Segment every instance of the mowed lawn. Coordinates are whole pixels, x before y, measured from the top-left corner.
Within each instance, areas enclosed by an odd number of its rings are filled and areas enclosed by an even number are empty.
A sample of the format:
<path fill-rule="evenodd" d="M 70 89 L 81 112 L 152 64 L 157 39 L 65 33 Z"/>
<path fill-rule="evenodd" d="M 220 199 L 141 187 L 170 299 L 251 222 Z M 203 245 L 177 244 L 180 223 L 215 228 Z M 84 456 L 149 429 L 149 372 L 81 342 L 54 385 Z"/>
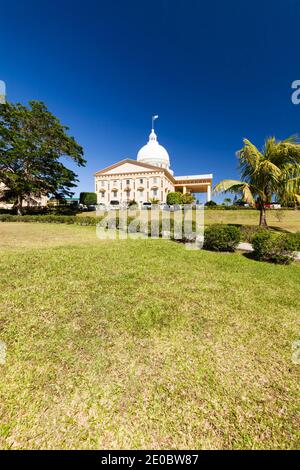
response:
<path fill-rule="evenodd" d="M 248 210 L 205 210 L 205 224 L 218 223 L 230 224 L 249 225 L 258 225 L 259 221 L 259 211 L 247 209 Z M 267 221 L 270 227 L 276 230 L 280 230 L 290 232 L 295 232 L 300 231 L 300 210 L 280 210 L 267 210 Z"/>
<path fill-rule="evenodd" d="M 7 344 L 6 364 L 0 366 L 0 448 L 9 449 L 125 449 L 148 448 L 165 449 L 234 449 L 299 448 L 300 444 L 300 365 L 293 364 L 291 344 L 300 338 L 299 320 L 300 304 L 299 288 L 300 264 L 278 266 L 254 261 L 241 254 L 223 254 L 188 250 L 181 244 L 165 240 L 139 240 L 101 241 L 95 238 L 95 228 L 45 224 L 0 223 L 0 340 Z"/>
<path fill-rule="evenodd" d="M 215 210 L 205 209 L 204 217 L 204 221 L 206 225 L 217 223 L 229 224 L 248 225 L 252 225 L 257 226 L 259 222 L 259 211 L 250 209 L 242 210 Z M 282 209 L 278 210 L 267 210 L 267 221 L 270 227 L 275 230 L 290 232 L 295 232 L 300 231 L 300 210 L 287 210 Z M 78 216 L 96 216 L 96 212 L 83 212 L 78 214 Z"/>

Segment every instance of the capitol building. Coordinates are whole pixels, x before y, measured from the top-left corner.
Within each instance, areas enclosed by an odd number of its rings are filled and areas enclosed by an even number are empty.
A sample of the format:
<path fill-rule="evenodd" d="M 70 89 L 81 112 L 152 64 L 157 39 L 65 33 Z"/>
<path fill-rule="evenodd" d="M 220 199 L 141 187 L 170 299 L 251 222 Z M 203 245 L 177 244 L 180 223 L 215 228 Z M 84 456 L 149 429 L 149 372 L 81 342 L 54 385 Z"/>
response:
<path fill-rule="evenodd" d="M 129 158 L 124 159 L 96 172 L 94 176 L 95 180 L 95 191 L 97 195 L 97 202 L 107 205 L 113 201 L 122 205 L 134 200 L 140 205 L 146 202 L 150 202 L 154 199 L 162 203 L 166 203 L 168 193 L 175 191 L 186 193 L 206 193 L 206 201 L 211 201 L 212 174 L 202 174 L 182 176 L 175 176 L 171 168 L 169 155 L 166 149 L 159 143 L 152 123 L 152 129 L 147 143 L 138 151 L 136 160 Z"/>

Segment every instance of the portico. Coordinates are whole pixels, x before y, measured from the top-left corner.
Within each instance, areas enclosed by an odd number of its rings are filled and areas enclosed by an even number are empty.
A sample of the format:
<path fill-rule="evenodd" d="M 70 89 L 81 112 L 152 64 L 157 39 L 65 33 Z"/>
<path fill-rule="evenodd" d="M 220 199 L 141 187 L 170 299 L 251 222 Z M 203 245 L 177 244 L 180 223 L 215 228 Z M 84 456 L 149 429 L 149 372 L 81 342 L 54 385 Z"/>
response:
<path fill-rule="evenodd" d="M 174 184 L 174 190 L 180 192 L 184 194 L 188 192 L 189 193 L 206 193 L 206 200 L 208 203 L 211 199 L 211 194 L 212 182 L 213 174 L 204 174 L 202 175 L 178 176 L 174 176 L 175 183 Z"/>

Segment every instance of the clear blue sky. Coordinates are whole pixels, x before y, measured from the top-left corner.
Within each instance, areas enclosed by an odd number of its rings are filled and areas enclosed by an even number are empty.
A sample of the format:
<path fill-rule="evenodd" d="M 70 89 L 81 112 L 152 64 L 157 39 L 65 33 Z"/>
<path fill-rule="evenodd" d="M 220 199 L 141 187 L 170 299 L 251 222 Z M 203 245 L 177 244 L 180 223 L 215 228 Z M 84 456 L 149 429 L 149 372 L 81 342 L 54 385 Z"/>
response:
<path fill-rule="evenodd" d="M 238 177 L 235 153 L 241 146 L 243 136 L 260 146 L 266 136 L 271 135 L 281 138 L 300 131 L 300 107 L 291 103 L 291 82 L 300 78 L 299 46 L 300 42 L 300 0 L 225 0 L 206 1 L 198 0 L 94 0 L 51 0 L 1 1 L 1 25 L 0 32 L 1 48 L 0 79 L 6 81 L 8 100 L 26 102 L 31 99 L 41 100 L 71 129 L 71 133 L 84 148 L 88 166 L 78 170 L 80 181 L 78 190 L 93 190 L 92 173 L 127 156 L 135 158 L 139 148 L 146 143 L 150 128 L 152 114 L 158 114 L 157 131 L 160 143 L 168 149 L 175 174 L 213 173 L 215 183 L 221 179 Z"/>

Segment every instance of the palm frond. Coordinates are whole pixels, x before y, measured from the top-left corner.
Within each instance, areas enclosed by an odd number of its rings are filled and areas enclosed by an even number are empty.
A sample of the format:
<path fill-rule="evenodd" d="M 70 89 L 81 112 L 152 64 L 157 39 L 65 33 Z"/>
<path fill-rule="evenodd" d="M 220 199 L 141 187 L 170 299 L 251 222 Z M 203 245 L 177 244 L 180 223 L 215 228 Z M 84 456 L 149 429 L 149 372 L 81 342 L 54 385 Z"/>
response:
<path fill-rule="evenodd" d="M 237 154 L 239 161 L 239 166 L 243 180 L 244 180 L 250 183 L 253 178 L 253 174 L 255 173 L 260 161 L 263 159 L 263 155 L 261 153 L 254 144 L 253 144 L 247 139 L 243 139 L 244 146 Z"/>
<path fill-rule="evenodd" d="M 243 181 L 233 180 L 222 180 L 220 183 L 216 184 L 213 190 L 214 193 L 221 193 L 231 191 L 234 189 L 239 187 L 245 184 Z"/>
<path fill-rule="evenodd" d="M 281 142 L 284 143 L 297 145 L 300 144 L 300 139 L 298 134 L 294 134 L 282 140 Z"/>
<path fill-rule="evenodd" d="M 251 205 L 255 204 L 254 196 L 251 188 L 249 184 L 245 182 L 236 180 L 223 180 L 215 186 L 213 191 L 215 194 L 220 193 L 226 193 L 228 192 L 242 195 L 244 201 Z"/>

